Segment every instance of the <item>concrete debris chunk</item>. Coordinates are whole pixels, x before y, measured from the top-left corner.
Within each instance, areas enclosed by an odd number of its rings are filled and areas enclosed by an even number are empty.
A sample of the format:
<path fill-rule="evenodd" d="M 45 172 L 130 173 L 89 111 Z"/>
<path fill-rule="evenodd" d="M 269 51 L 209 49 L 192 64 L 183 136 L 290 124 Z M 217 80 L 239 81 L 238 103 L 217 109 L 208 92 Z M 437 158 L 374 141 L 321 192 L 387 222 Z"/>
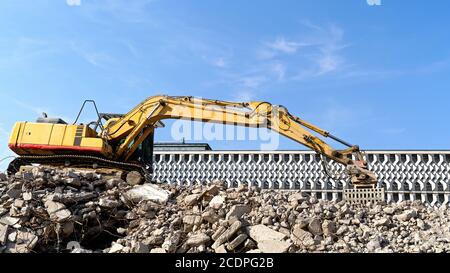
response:
<path fill-rule="evenodd" d="M 218 221 L 219 217 L 213 210 L 207 210 L 202 214 L 202 218 L 208 222 L 212 224 L 216 223 Z"/>
<path fill-rule="evenodd" d="M 124 246 L 120 244 L 116 243 L 113 243 L 113 244 L 108 253 L 117 253 L 121 252 L 124 248 Z"/>
<path fill-rule="evenodd" d="M 213 209 L 217 210 L 221 209 L 224 206 L 225 202 L 225 198 L 221 196 L 217 195 L 216 197 L 215 195 L 209 203 L 209 207 L 213 208 Z"/>
<path fill-rule="evenodd" d="M 99 202 L 99 206 L 106 208 L 112 209 L 120 206 L 121 205 L 120 201 L 116 200 L 111 200 L 107 198 L 100 198 Z"/>
<path fill-rule="evenodd" d="M 13 226 L 17 224 L 20 220 L 20 218 L 18 217 L 5 216 L 1 218 L 0 219 L 0 224 L 11 226 Z"/>
<path fill-rule="evenodd" d="M 259 242 L 258 241 L 258 246 L 259 250 L 263 253 L 286 253 L 292 244 L 288 242 L 284 241 L 272 240 L 263 240 Z"/>
<path fill-rule="evenodd" d="M 16 244 L 16 251 L 19 253 L 28 253 L 32 251 L 36 245 L 38 241 L 38 237 L 34 234 L 30 232 L 17 231 Z"/>
<path fill-rule="evenodd" d="M 381 248 L 379 247 L 381 247 L 379 238 L 378 237 L 373 239 L 367 244 L 367 248 L 368 252 L 375 252 Z"/>
<path fill-rule="evenodd" d="M 215 249 L 215 253 L 228 253 L 224 245 L 221 245 Z"/>
<path fill-rule="evenodd" d="M 170 191 L 164 190 L 154 185 L 150 184 L 146 184 L 144 185 L 137 186 L 126 192 L 124 195 L 126 199 L 136 204 L 140 202 L 141 201 L 152 201 L 160 203 L 164 203 L 168 201 L 170 195 Z"/>
<path fill-rule="evenodd" d="M 183 223 L 188 226 L 192 226 L 199 225 L 202 223 L 202 217 L 198 215 L 185 215 L 187 216 L 183 217 Z"/>
<path fill-rule="evenodd" d="M 47 200 L 44 204 L 46 208 L 51 220 L 59 222 L 62 221 L 66 220 L 71 216 L 71 212 L 67 209 L 66 208 L 64 204 L 56 202 L 49 200 Z"/>
<path fill-rule="evenodd" d="M 291 240 L 298 246 L 305 247 L 309 247 L 315 245 L 315 242 L 313 236 L 314 235 L 309 232 L 304 230 L 299 226 L 295 226 L 293 229 L 291 236 Z"/>
<path fill-rule="evenodd" d="M 224 233 L 219 236 L 212 246 L 213 249 L 215 249 L 224 243 L 230 240 L 235 233 L 242 227 L 242 223 L 239 221 L 235 221 Z"/>
<path fill-rule="evenodd" d="M 64 179 L 63 182 L 67 184 L 72 186 L 79 187 L 81 186 L 81 182 L 79 177 L 77 176 L 73 177 L 69 177 Z"/>
<path fill-rule="evenodd" d="M 186 196 L 184 200 L 184 202 L 187 206 L 191 206 L 197 203 L 201 195 L 199 194 L 192 194 L 187 196 Z"/>
<path fill-rule="evenodd" d="M 247 231 L 250 237 L 257 242 L 265 241 L 267 240 L 271 240 L 280 241 L 285 239 L 286 235 L 282 233 L 276 231 L 264 225 L 254 225 L 256 226 L 251 226 L 247 227 Z"/>
<path fill-rule="evenodd" d="M 15 188 L 11 189 L 6 192 L 7 196 L 9 196 L 9 197 L 14 199 L 20 197 L 21 193 L 21 190 L 19 189 L 13 189 Z"/>
<path fill-rule="evenodd" d="M 0 224 L 0 245 L 5 245 L 7 241 L 8 237 L 9 233 L 8 235 L 9 226 L 7 225 Z"/>
<path fill-rule="evenodd" d="M 0 172 L 0 182 L 5 181 L 7 181 L 7 177 L 6 174 L 5 174 L 2 172 Z"/>
<path fill-rule="evenodd" d="M 141 174 L 139 172 L 135 171 L 132 171 L 128 173 L 126 177 L 126 181 L 128 184 L 133 186 L 141 184 L 143 182 L 143 178 Z"/>
<path fill-rule="evenodd" d="M 173 253 L 177 250 L 178 244 L 181 238 L 181 231 L 176 231 L 167 238 L 162 245 L 162 247 L 165 251 L 169 253 Z"/>
<path fill-rule="evenodd" d="M 251 208 L 249 206 L 241 204 L 242 205 L 234 205 L 227 214 L 226 217 L 227 220 L 232 218 L 239 219 L 245 214 L 250 212 L 251 210 Z"/>
<path fill-rule="evenodd" d="M 132 247 L 131 251 L 134 253 L 149 253 L 150 250 L 149 249 L 148 245 L 145 244 L 141 242 L 135 242 L 133 246 Z"/>
<path fill-rule="evenodd" d="M 329 236 L 330 236 L 335 234 L 337 230 L 336 229 L 336 225 L 334 221 L 325 220 L 322 225 L 322 230 L 324 235 Z"/>
<path fill-rule="evenodd" d="M 155 249 L 151 249 L 150 252 L 151 253 L 167 253 L 165 249 L 163 248 L 153 248 Z"/>
<path fill-rule="evenodd" d="M 227 229 L 223 226 L 220 226 L 215 232 L 212 236 L 212 238 L 215 242 L 225 231 Z"/>
<path fill-rule="evenodd" d="M 186 245 L 190 247 L 197 247 L 204 244 L 208 243 L 211 239 L 208 235 L 201 233 L 202 234 L 198 234 L 190 236 L 186 242 Z"/>
<path fill-rule="evenodd" d="M 228 244 L 226 248 L 230 251 L 233 251 L 235 249 L 245 241 L 248 237 L 248 235 L 244 233 L 239 235 L 236 238 Z"/>
<path fill-rule="evenodd" d="M 308 226 L 308 230 L 314 235 L 322 235 L 323 233 L 321 220 L 318 218 L 314 218 L 309 222 Z"/>
<path fill-rule="evenodd" d="M 396 208 L 394 207 L 385 207 L 387 208 L 383 208 L 383 212 L 389 215 L 393 215 L 396 211 Z"/>
<path fill-rule="evenodd" d="M 396 218 L 401 221 L 406 222 L 404 221 L 408 221 L 413 218 L 417 217 L 417 212 L 413 210 L 409 210 L 399 215 L 396 215 Z"/>
<path fill-rule="evenodd" d="M 374 222 L 375 226 L 389 226 L 391 224 L 391 220 L 388 218 L 382 218 Z"/>

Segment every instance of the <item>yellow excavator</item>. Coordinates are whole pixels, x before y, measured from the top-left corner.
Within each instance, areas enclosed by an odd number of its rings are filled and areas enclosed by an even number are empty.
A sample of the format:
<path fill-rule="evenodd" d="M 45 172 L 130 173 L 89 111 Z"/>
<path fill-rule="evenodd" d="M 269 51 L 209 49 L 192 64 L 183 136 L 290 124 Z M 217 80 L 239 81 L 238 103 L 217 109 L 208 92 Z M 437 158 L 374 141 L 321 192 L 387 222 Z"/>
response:
<path fill-rule="evenodd" d="M 368 170 L 367 164 L 358 146 L 351 145 L 327 132 L 291 114 L 285 107 L 264 102 L 233 102 L 205 99 L 186 96 L 173 96 L 160 95 L 149 97 L 125 115 L 99 113 L 94 101 L 88 100 L 84 102 L 76 120 L 73 124 L 69 124 L 58 118 L 48 118 L 45 114 L 35 122 L 16 122 L 9 140 L 9 147 L 19 156 L 11 162 L 8 168 L 9 173 L 16 173 L 21 166 L 35 163 L 42 164 L 97 168 L 99 167 L 116 168 L 127 171 L 136 170 L 150 180 L 152 170 L 153 138 L 155 128 L 163 126 L 162 120 L 169 119 L 180 119 L 205 122 L 270 129 L 311 149 L 325 157 L 346 166 L 346 172 L 354 188 L 375 188 L 377 181 L 375 174 Z M 99 120 L 86 124 L 76 124 L 87 102 L 93 103 Z M 335 150 L 313 133 L 335 140 L 349 148 L 344 150 Z M 329 173 L 325 165 L 326 160 L 322 158 L 325 172 Z"/>

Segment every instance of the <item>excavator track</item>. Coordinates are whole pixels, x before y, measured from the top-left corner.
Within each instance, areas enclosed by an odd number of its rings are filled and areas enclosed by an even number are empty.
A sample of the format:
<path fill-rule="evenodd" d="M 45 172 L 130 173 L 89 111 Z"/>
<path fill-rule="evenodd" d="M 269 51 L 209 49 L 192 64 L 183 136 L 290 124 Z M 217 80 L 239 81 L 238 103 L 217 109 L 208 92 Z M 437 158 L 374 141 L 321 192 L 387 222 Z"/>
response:
<path fill-rule="evenodd" d="M 147 182 L 151 181 L 152 176 L 150 172 L 142 165 L 133 163 L 128 163 L 116 161 L 111 160 L 99 157 L 92 156 L 74 155 L 49 155 L 47 156 L 22 156 L 15 159 L 9 164 L 7 171 L 9 175 L 13 175 L 20 170 L 20 166 L 35 164 L 47 164 L 57 166 L 67 166 L 76 168 L 77 167 L 84 167 L 93 168 L 94 166 L 97 168 L 115 168 L 127 171 L 138 171 L 144 178 Z"/>

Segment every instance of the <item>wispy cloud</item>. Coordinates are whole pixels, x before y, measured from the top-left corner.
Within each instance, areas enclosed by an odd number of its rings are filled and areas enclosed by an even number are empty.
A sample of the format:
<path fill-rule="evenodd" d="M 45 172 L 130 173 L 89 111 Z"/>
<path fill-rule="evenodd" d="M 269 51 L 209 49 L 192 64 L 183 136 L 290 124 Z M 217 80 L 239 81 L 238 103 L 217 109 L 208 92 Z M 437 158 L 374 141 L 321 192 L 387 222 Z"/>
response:
<path fill-rule="evenodd" d="M 264 76 L 242 76 L 244 77 L 240 77 L 237 79 L 238 83 L 244 87 L 251 88 L 257 88 L 263 83 L 267 81 L 267 78 Z"/>
<path fill-rule="evenodd" d="M 254 93 L 263 87 L 277 83 L 282 83 L 292 81 L 304 81 L 320 77 L 327 76 L 333 73 L 344 70 L 342 69 L 349 65 L 342 51 L 348 47 L 344 42 L 344 31 L 336 25 L 318 26 L 306 22 L 303 26 L 309 35 L 303 35 L 301 39 L 293 37 L 279 36 L 271 40 L 263 41 L 255 45 L 253 51 L 257 54 L 248 57 L 234 60 L 235 66 L 231 67 L 222 74 L 222 83 L 228 84 L 232 88 L 236 90 L 250 90 Z"/>
<path fill-rule="evenodd" d="M 107 23 L 107 21 L 102 21 L 102 17 L 105 15 L 113 18 L 120 21 L 130 23 L 153 23 L 152 18 L 148 16 L 148 8 L 151 3 L 157 0 L 135 0 L 131 1 L 127 0 L 92 0 L 83 3 L 83 10 L 88 17 L 97 22 Z M 76 1 L 78 0 L 71 0 Z"/>
<path fill-rule="evenodd" d="M 275 63 L 271 65 L 271 68 L 273 72 L 277 79 L 281 81 L 282 80 L 285 78 L 286 71 L 286 67 L 285 64 L 279 63 Z"/>
<path fill-rule="evenodd" d="M 122 42 L 130 53 L 134 58 L 138 58 L 140 56 L 140 52 L 139 51 L 134 44 L 130 41 L 124 41 Z"/>
<path fill-rule="evenodd" d="M 17 37 L 19 38 L 12 39 L 11 45 L 5 50 L 0 51 L 0 69 L 6 69 L 10 70 L 17 67 L 28 65 L 30 61 L 57 52 L 59 49 L 53 46 L 51 42 L 43 39 L 32 37 L 22 36 Z"/>
<path fill-rule="evenodd" d="M 315 41 L 314 46 L 309 54 L 311 55 L 310 60 L 311 61 L 307 66 L 300 68 L 298 74 L 293 77 L 293 79 L 300 80 L 322 76 L 329 74 L 333 72 L 342 71 L 348 64 L 343 52 L 349 45 L 344 43 L 344 30 L 336 25 L 331 25 L 327 27 L 323 27 L 307 23 L 306 26 L 315 31 L 315 35 L 312 39 Z"/>
<path fill-rule="evenodd" d="M 214 60 L 213 60 L 212 64 L 217 67 L 222 68 L 226 67 L 227 64 L 224 58 L 220 57 L 218 58 Z"/>
<path fill-rule="evenodd" d="M 50 109 L 46 107 L 36 106 L 28 103 L 23 100 L 19 100 L 13 97 L 8 96 L 8 100 L 10 101 L 19 107 L 27 111 L 33 112 L 37 117 L 42 116 L 43 113 L 45 113 L 50 117 L 59 117 L 66 121 L 67 122 L 69 122 L 74 119 L 66 116 L 63 116 L 59 114 L 55 113 Z"/>
<path fill-rule="evenodd" d="M 276 51 L 279 51 L 283 53 L 287 53 L 289 54 L 296 53 L 299 48 L 302 47 L 309 46 L 313 45 L 311 43 L 301 42 L 287 41 L 284 37 L 280 37 L 275 40 L 275 41 L 266 43 L 267 47 Z"/>
<path fill-rule="evenodd" d="M 221 69 L 229 67 L 230 61 L 233 57 L 234 53 L 232 48 L 220 42 L 206 41 L 199 37 L 183 37 L 178 43 L 176 50 L 179 51 L 178 47 L 183 47 L 187 49 L 190 54 L 189 57 L 196 56 L 202 60 L 209 65 Z M 204 35 L 212 35 L 207 32 L 203 30 Z M 202 30 L 194 30 L 198 33 L 202 32 Z"/>
<path fill-rule="evenodd" d="M 14 98 L 9 99 L 15 104 L 20 107 L 26 110 L 31 111 L 40 116 L 43 114 L 41 113 L 47 113 L 49 112 L 48 109 L 35 106 L 28 104 L 22 101 L 18 100 Z"/>
<path fill-rule="evenodd" d="M 66 0 L 66 4 L 70 6 L 80 6 L 81 4 L 81 0 Z"/>
<path fill-rule="evenodd" d="M 233 95 L 233 99 L 234 101 L 247 102 L 254 100 L 255 96 L 255 93 L 252 91 L 246 90 L 244 91 L 239 91 L 234 93 Z"/>
<path fill-rule="evenodd" d="M 75 52 L 86 61 L 92 65 L 98 67 L 102 68 L 106 68 L 117 61 L 109 54 L 103 51 L 100 51 L 95 49 L 91 49 L 84 45 L 79 44 L 71 41 L 70 46 L 71 44 L 71 49 Z"/>

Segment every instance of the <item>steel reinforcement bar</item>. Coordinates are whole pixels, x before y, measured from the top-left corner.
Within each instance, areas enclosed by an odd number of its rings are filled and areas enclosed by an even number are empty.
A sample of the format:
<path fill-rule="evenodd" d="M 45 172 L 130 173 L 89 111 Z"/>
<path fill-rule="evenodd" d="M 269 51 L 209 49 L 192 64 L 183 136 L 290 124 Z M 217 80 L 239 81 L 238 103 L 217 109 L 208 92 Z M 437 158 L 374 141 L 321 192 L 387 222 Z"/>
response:
<path fill-rule="evenodd" d="M 342 177 L 338 180 L 334 180 L 327 176 L 323 170 L 323 166 L 318 155 L 313 152 L 305 151 L 174 151 L 165 152 L 159 151 L 154 153 L 154 170 L 153 179 L 157 182 L 184 185 L 205 184 L 218 180 L 226 182 L 230 187 L 236 187 L 242 184 L 257 186 L 265 189 L 298 190 L 311 194 L 323 199 L 334 200 L 341 200 L 343 189 L 347 189 L 351 186 L 346 177 Z M 443 204 L 448 206 L 450 194 L 450 151 L 367 151 L 365 157 L 369 164 L 369 169 L 377 174 L 380 186 L 385 188 L 386 202 L 399 202 L 405 200 L 420 200 L 431 205 Z M 327 161 L 330 171 L 337 174 L 343 173 L 344 169 L 342 165 Z"/>

